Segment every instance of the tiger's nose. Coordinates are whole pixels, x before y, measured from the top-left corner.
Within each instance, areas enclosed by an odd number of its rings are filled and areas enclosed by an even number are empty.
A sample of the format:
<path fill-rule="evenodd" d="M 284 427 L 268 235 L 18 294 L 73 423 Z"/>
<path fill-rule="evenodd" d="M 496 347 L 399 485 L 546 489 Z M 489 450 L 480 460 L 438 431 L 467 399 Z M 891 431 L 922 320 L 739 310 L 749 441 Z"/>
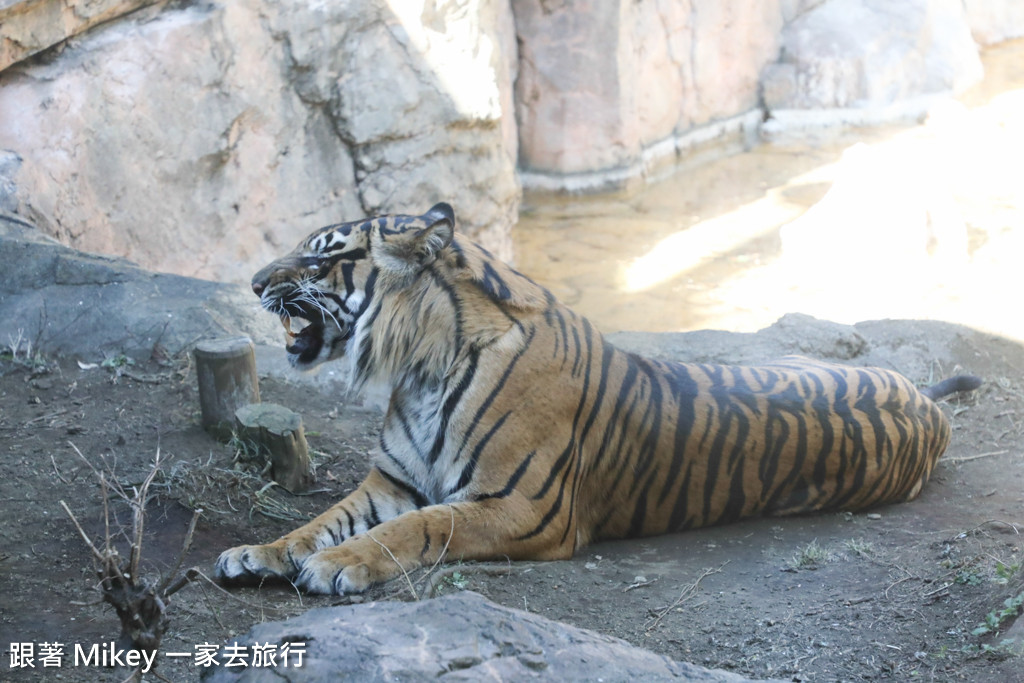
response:
<path fill-rule="evenodd" d="M 275 263 L 271 263 L 254 274 L 251 280 L 251 286 L 253 291 L 257 296 L 261 296 L 271 283 L 271 281 L 278 270 L 278 265 Z"/>

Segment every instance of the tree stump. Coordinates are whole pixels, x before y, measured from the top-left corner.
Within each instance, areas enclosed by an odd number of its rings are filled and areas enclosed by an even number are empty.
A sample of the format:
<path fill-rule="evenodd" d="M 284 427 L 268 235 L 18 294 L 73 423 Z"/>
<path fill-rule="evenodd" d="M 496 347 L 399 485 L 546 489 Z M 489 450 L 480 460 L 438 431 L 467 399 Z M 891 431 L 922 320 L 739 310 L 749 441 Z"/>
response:
<path fill-rule="evenodd" d="M 271 468 L 271 477 L 279 484 L 290 492 L 297 493 L 308 489 L 314 480 L 301 417 L 296 413 L 283 406 L 271 403 L 260 403 L 242 406 L 236 410 L 236 433 L 239 438 L 255 443 L 270 456 Z"/>
<path fill-rule="evenodd" d="M 216 438 L 225 441 L 230 440 L 235 422 L 235 412 L 239 407 L 260 402 L 253 343 L 246 337 L 233 337 L 199 342 L 194 349 L 203 427 Z"/>

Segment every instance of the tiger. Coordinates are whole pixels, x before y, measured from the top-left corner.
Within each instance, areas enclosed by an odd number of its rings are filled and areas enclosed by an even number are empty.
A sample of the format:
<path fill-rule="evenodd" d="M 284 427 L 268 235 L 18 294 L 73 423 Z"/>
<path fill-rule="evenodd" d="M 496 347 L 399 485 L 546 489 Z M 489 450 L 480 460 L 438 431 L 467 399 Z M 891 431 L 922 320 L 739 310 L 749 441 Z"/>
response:
<path fill-rule="evenodd" d="M 954 392 L 977 389 L 980 378 L 960 374 L 923 390 L 892 370 L 840 365 L 794 356 L 752 367 L 654 360 L 614 347 L 589 321 L 558 302 L 550 292 L 456 231 L 454 209 L 442 202 L 421 215 L 385 215 L 323 227 L 252 277 L 252 288 L 265 309 L 281 317 L 290 365 L 303 370 L 345 358 L 355 391 L 374 384 L 389 392 L 388 406 L 368 475 L 355 490 L 310 522 L 270 543 L 229 548 L 216 561 L 215 574 L 226 585 L 281 578 L 312 594 L 350 594 L 442 561 L 565 560 L 592 542 L 694 529 L 755 516 L 863 509 L 917 498 L 950 439 L 950 425 L 935 401 Z"/>

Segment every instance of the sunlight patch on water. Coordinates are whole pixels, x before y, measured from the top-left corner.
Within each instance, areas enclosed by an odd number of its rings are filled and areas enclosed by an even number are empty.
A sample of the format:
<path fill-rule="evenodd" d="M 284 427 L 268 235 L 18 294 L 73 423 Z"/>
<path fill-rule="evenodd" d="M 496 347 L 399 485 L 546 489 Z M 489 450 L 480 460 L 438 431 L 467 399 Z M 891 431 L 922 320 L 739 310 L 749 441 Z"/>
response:
<path fill-rule="evenodd" d="M 514 232 L 519 267 L 605 331 L 621 330 L 676 331 L 710 328 L 750 331 L 765 327 L 790 311 L 842 322 L 887 318 L 927 318 L 948 320 L 1024 340 L 1024 319 L 1010 303 L 1024 288 L 1024 39 L 994 47 L 985 54 L 986 80 L 959 99 L 935 110 L 922 125 L 823 133 L 793 141 L 768 144 L 691 169 L 629 195 L 578 197 L 527 196 L 520 224 Z"/>
<path fill-rule="evenodd" d="M 622 276 L 622 291 L 629 293 L 641 292 L 682 275 L 705 263 L 723 257 L 753 240 L 767 235 L 802 214 L 803 207 L 788 201 L 777 191 L 771 191 L 765 196 L 719 216 L 698 222 L 690 227 L 663 238 L 649 251 L 625 267 Z"/>

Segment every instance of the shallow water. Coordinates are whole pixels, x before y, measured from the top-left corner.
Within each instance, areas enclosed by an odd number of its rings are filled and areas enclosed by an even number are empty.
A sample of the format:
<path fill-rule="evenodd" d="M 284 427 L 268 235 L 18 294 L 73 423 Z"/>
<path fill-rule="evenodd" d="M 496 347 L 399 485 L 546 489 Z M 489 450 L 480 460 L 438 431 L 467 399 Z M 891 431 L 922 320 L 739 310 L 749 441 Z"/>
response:
<path fill-rule="evenodd" d="M 810 134 L 795 140 L 773 142 L 681 172 L 630 194 L 571 197 L 528 194 L 514 236 L 519 269 L 553 290 L 557 296 L 604 330 L 678 331 L 709 328 L 751 331 L 767 326 L 787 312 L 797 311 L 840 322 L 885 318 L 927 318 L 952 320 L 1024 340 L 1024 319 L 1005 297 L 1024 291 L 1024 161 L 1024 39 L 999 45 L 985 53 L 986 81 L 932 113 L 919 125 Z"/>

